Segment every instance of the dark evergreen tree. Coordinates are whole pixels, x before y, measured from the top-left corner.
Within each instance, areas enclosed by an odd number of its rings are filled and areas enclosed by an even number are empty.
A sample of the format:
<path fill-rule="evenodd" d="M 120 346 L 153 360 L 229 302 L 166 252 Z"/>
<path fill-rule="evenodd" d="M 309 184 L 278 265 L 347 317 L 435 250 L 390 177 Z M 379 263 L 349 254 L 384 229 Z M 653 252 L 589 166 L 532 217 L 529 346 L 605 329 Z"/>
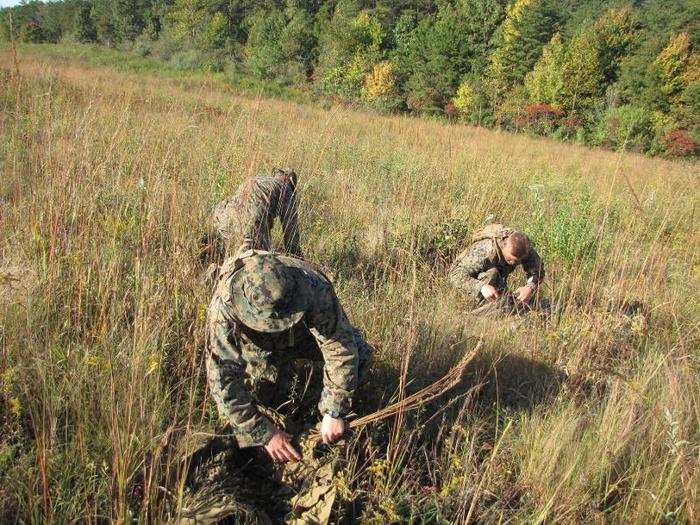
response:
<path fill-rule="evenodd" d="M 87 2 L 83 2 L 79 7 L 75 22 L 75 37 L 80 42 L 97 42 L 97 31 L 92 16 L 92 8 L 91 4 Z"/>

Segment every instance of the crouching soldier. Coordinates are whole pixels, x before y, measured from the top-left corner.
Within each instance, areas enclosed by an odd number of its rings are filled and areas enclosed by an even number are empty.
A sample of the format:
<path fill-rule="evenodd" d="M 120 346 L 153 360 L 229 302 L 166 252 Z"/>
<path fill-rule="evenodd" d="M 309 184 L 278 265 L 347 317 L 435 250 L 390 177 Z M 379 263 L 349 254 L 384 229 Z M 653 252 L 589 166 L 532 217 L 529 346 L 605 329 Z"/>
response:
<path fill-rule="evenodd" d="M 212 214 L 210 232 L 202 238 L 202 252 L 209 260 L 223 254 L 232 255 L 251 249 L 271 250 L 271 233 L 275 219 L 279 218 L 282 227 L 284 252 L 297 257 L 302 257 L 300 241 L 296 195 L 297 175 L 292 169 L 273 169 L 271 176 L 256 176 L 245 181 L 234 195 L 216 205 Z"/>
<path fill-rule="evenodd" d="M 345 417 L 351 410 L 353 397 L 358 381 L 373 352 L 359 330 L 351 326 L 328 279 L 310 263 L 294 258 L 267 252 L 250 250 L 224 263 L 208 312 L 207 327 L 207 371 L 209 387 L 221 417 L 229 424 L 240 447 L 263 447 L 274 460 L 286 462 L 300 459 L 299 453 L 292 444 L 290 435 L 263 413 L 284 403 L 288 394 L 288 371 L 292 360 L 303 358 L 323 362 L 323 389 L 317 406 L 322 415 L 321 438 L 326 443 L 332 443 L 342 437 L 346 429 Z"/>
<path fill-rule="evenodd" d="M 528 237 L 521 232 L 506 227 L 500 224 L 492 224 L 476 232 L 469 247 L 458 255 L 449 272 L 449 278 L 452 285 L 461 292 L 467 302 L 467 308 L 479 309 L 487 304 L 503 310 L 517 310 L 530 304 L 538 287 L 545 275 L 543 263 Z M 526 284 L 516 289 L 513 294 L 508 291 L 507 281 L 509 274 L 515 270 L 521 264 L 527 277 Z"/>

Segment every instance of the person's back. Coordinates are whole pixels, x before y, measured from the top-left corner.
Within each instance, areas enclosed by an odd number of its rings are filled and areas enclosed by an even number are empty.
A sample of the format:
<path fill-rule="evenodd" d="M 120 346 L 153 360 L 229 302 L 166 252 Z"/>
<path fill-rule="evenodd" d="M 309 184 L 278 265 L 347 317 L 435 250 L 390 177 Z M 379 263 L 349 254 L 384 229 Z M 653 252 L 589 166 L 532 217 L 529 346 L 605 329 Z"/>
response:
<path fill-rule="evenodd" d="M 297 177 L 294 171 L 289 169 L 274 169 L 272 176 L 261 176 L 248 179 L 238 190 L 234 196 L 221 202 L 215 207 L 212 219 L 214 232 L 226 243 L 228 254 L 238 253 L 251 249 L 270 250 L 272 246 L 271 233 L 275 219 L 279 217 L 282 227 L 284 252 L 298 257 L 302 255 L 299 239 L 298 211 L 295 193 Z"/>

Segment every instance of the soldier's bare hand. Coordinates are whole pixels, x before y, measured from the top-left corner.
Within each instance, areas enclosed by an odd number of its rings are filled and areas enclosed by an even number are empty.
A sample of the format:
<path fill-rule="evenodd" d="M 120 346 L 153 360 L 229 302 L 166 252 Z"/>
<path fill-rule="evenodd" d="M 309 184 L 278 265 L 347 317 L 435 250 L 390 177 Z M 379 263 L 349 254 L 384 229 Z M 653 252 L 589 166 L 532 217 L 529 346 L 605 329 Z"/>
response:
<path fill-rule="evenodd" d="M 499 298 L 500 292 L 493 286 L 488 284 L 484 284 L 481 288 L 481 293 L 484 298 L 488 301 L 493 301 Z"/>
<path fill-rule="evenodd" d="M 265 445 L 265 449 L 270 456 L 276 461 L 282 462 L 293 461 L 298 461 L 302 459 L 302 457 L 299 452 L 295 449 L 291 442 L 293 436 L 281 430 L 277 430 L 273 435 L 269 442 Z"/>
<path fill-rule="evenodd" d="M 524 286 L 517 289 L 514 294 L 515 298 L 519 301 L 523 303 L 527 303 L 530 299 L 534 291 L 531 286 Z"/>
<path fill-rule="evenodd" d="M 345 432 L 345 421 L 341 418 L 334 418 L 327 413 L 322 420 L 321 429 L 321 437 L 324 444 L 329 444 L 335 442 L 343 436 Z"/>

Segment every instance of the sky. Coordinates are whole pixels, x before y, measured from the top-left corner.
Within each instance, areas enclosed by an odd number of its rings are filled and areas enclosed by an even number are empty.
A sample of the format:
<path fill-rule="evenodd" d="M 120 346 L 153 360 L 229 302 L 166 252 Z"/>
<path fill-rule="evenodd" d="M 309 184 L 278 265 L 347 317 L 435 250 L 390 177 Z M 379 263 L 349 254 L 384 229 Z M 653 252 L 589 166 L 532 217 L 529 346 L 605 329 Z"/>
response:
<path fill-rule="evenodd" d="M 16 5 L 20 3 L 20 0 L 0 0 L 0 7 L 4 7 Z"/>

